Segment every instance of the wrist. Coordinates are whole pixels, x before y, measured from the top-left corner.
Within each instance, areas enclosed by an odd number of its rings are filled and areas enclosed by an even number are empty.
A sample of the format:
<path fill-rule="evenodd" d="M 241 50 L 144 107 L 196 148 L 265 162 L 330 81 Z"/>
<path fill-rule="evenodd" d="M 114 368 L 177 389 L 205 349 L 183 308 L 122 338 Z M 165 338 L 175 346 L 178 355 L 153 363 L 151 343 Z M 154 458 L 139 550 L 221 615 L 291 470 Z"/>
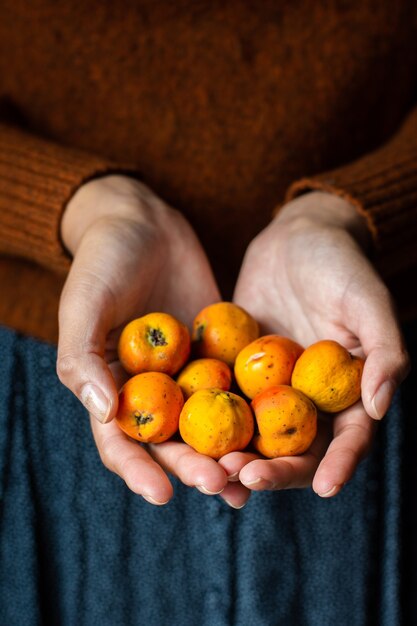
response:
<path fill-rule="evenodd" d="M 287 203 L 280 211 L 274 219 L 278 223 L 295 229 L 310 228 L 335 228 L 348 232 L 366 252 L 371 248 L 371 235 L 364 216 L 359 213 L 357 207 L 346 199 L 331 193 L 319 191 L 311 191 Z"/>
<path fill-rule="evenodd" d="M 139 223 L 155 221 L 154 212 L 161 209 L 162 202 L 144 185 L 135 179 L 120 175 L 111 175 L 92 180 L 82 185 L 71 198 L 65 208 L 61 222 L 61 238 L 66 248 L 74 255 L 85 233 L 98 222 L 104 219 L 123 219 Z"/>

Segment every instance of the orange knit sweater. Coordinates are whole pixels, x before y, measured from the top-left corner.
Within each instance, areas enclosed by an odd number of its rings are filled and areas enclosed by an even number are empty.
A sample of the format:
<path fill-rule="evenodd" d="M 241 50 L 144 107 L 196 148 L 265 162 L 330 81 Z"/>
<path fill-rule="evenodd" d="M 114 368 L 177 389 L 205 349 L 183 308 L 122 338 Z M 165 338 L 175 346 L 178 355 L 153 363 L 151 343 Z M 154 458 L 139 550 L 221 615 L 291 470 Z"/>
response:
<path fill-rule="evenodd" d="M 158 194 L 187 216 L 207 249 L 225 297 L 229 297 L 245 248 L 253 236 L 267 223 L 276 204 L 309 188 L 323 188 L 348 197 L 365 213 L 375 241 L 374 260 L 394 290 L 403 313 L 417 311 L 417 299 L 410 286 L 417 276 L 417 71 L 417 4 L 412 0 L 384 3 L 371 0 L 345 2 L 221 0 L 129 0 L 125 2 L 30 0 L 3 0 L 0 5 L 0 323 L 55 342 L 58 297 L 71 261 L 59 239 L 60 216 L 69 198 L 84 181 L 107 172 L 132 170 Z"/>

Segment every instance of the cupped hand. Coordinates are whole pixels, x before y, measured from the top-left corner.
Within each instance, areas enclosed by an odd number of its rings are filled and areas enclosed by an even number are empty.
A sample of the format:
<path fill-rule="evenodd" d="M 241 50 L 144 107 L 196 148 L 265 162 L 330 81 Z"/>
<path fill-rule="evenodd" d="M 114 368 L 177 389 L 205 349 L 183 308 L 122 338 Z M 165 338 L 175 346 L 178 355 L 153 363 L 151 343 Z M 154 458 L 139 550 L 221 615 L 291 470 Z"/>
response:
<path fill-rule="evenodd" d="M 74 258 L 61 298 L 59 312 L 59 335 L 57 369 L 60 380 L 78 397 L 90 413 L 93 433 L 100 456 L 105 466 L 119 475 L 131 490 L 155 504 L 164 504 L 172 497 L 173 489 L 166 472 L 176 475 L 182 482 L 210 494 L 220 492 L 227 484 L 227 473 L 216 461 L 197 453 L 185 444 L 174 441 L 156 445 L 143 446 L 127 437 L 112 420 L 118 408 L 118 390 L 126 379 L 117 357 L 117 343 L 122 327 L 130 320 L 152 311 L 165 311 L 190 324 L 197 311 L 221 298 L 207 259 L 197 238 L 185 219 L 159 199 L 146 186 L 125 176 L 109 176 L 89 182 L 79 189 L 66 208 L 62 223 L 62 239 Z"/>
<path fill-rule="evenodd" d="M 359 462 L 369 450 L 377 421 L 386 413 L 396 389 L 408 372 L 409 362 L 389 292 L 364 252 L 369 245 L 366 225 L 356 209 L 344 199 L 322 192 L 311 192 L 287 204 L 264 231 L 258 235 L 247 250 L 235 292 L 235 302 L 248 310 L 261 324 L 263 334 L 274 333 L 290 337 L 305 346 L 322 339 L 335 339 L 353 353 L 366 358 L 362 381 L 362 401 L 332 417 L 320 418 L 318 436 L 308 452 L 300 456 L 266 460 L 252 454 L 230 453 L 219 462 L 229 474 L 237 473 L 241 483 L 252 490 L 277 489 L 312 486 L 316 493 L 326 497 L 335 495 L 352 476 Z"/>

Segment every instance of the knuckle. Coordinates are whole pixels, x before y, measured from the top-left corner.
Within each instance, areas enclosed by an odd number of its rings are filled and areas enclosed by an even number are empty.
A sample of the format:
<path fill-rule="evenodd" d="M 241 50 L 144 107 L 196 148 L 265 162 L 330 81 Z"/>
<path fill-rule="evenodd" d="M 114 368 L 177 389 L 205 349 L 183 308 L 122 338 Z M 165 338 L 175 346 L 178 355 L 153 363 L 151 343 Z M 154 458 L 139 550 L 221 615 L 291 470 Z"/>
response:
<path fill-rule="evenodd" d="M 114 466 L 114 465 L 106 455 L 106 454 L 99 450 L 98 450 L 101 461 L 104 467 L 108 470 L 116 474 L 119 474 Z"/>
<path fill-rule="evenodd" d="M 379 296 L 390 308 L 393 307 L 393 299 L 390 291 L 387 286 L 382 280 L 378 280 L 378 281 L 375 286 L 376 291 Z"/>
<path fill-rule="evenodd" d="M 409 374 L 411 367 L 411 361 L 410 356 L 408 352 L 405 348 L 403 348 L 400 353 L 400 359 L 401 367 L 403 374 L 404 378 Z"/>
<path fill-rule="evenodd" d="M 77 360 L 75 356 L 69 355 L 64 355 L 57 358 L 56 369 L 58 377 L 61 382 L 67 381 L 69 377 L 73 374 L 76 368 Z"/>
<path fill-rule="evenodd" d="M 119 468 L 121 476 L 126 479 L 135 468 L 136 470 L 137 464 L 137 458 L 134 456 L 128 456 L 120 462 Z"/>
<path fill-rule="evenodd" d="M 116 474 L 121 475 L 114 461 L 113 456 L 111 453 L 113 446 L 110 442 L 106 441 L 96 447 L 97 448 L 101 461 L 106 469 Z"/>

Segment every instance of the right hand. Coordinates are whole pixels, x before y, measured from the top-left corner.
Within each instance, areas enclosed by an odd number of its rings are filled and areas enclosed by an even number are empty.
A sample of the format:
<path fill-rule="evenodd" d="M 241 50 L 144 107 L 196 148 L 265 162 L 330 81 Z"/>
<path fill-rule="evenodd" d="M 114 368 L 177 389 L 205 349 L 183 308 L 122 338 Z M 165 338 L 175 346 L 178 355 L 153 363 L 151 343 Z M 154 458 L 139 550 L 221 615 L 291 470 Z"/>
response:
<path fill-rule="evenodd" d="M 209 263 L 197 238 L 187 221 L 153 194 L 147 187 L 135 180 L 122 176 L 108 176 L 87 183 L 76 192 L 65 210 L 62 223 L 62 239 L 74 258 L 60 301 L 57 372 L 61 382 L 73 392 L 90 412 L 93 435 L 101 458 L 106 467 L 119 475 L 131 490 L 154 504 L 164 504 L 173 496 L 173 489 L 166 472 L 175 475 L 185 484 L 199 488 L 204 493 L 220 493 L 228 484 L 227 473 L 217 462 L 196 452 L 184 443 L 169 441 L 163 444 L 143 446 L 127 437 L 112 420 L 116 414 L 118 405 L 118 390 L 128 377 L 123 371 L 117 357 L 117 342 L 122 329 L 127 322 L 148 312 L 159 311 L 170 313 L 189 325 L 202 308 L 221 299 Z M 237 489 L 229 484 L 232 505 L 239 506 L 248 496 L 246 488 Z"/>

